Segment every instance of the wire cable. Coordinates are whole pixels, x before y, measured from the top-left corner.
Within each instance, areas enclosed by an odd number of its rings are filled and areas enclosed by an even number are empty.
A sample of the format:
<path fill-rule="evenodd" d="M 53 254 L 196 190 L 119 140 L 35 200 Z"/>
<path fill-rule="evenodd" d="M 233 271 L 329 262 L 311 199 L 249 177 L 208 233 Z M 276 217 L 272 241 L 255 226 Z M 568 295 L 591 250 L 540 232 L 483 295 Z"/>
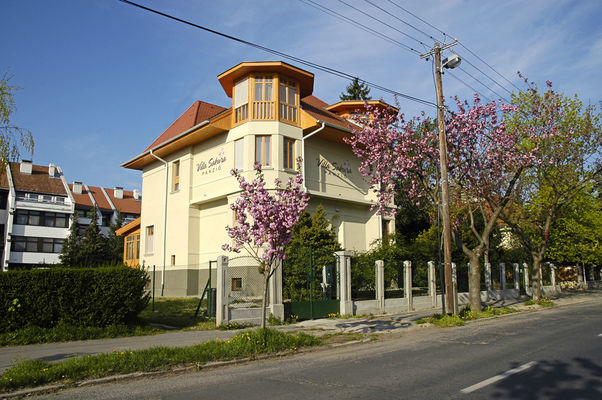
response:
<path fill-rule="evenodd" d="M 361 29 L 365 31 L 390 42 L 400 47 L 412 52 L 420 54 L 419 52 L 411 47 L 388 36 L 369 27 L 351 19 L 327 7 L 317 3 L 311 0 L 298 0 L 303 3 L 319 10 L 323 12 L 339 19 L 345 22 L 352 24 Z"/>
<path fill-rule="evenodd" d="M 485 99 L 489 102 L 492 100 L 489 98 L 481 93 L 473 87 L 471 86 L 463 80 L 458 77 L 450 71 L 446 72 L 452 77 L 458 81 L 463 84 L 470 89 L 475 93 L 480 94 L 478 95 Z"/>
<path fill-rule="evenodd" d="M 357 77 L 350 74 L 306 60 L 245 40 L 197 24 L 171 15 L 136 3 L 129 0 L 118 0 L 118 1 L 181 23 L 228 39 L 293 61 L 345 79 L 352 80 Z M 361 79 L 365 84 L 376 89 L 398 96 L 402 98 L 433 107 L 437 107 L 436 103 L 399 92 L 371 82 Z"/>
<path fill-rule="evenodd" d="M 396 19 L 402 23 L 422 34 L 428 37 L 433 41 L 437 41 L 437 39 L 432 36 L 424 31 L 405 21 L 393 14 L 381 7 L 369 0 L 364 0 L 364 1 L 392 17 Z"/>
<path fill-rule="evenodd" d="M 502 99 L 506 102 L 509 103 L 507 99 L 506 99 L 502 96 L 486 85 L 481 81 L 471 74 L 461 67 L 458 67 L 458 69 L 465 73 L 467 75 L 474 80 L 480 84 L 484 87 L 488 89 L 497 96 L 498 96 L 498 98 Z"/>
<path fill-rule="evenodd" d="M 342 0 L 337 0 L 341 3 L 366 16 L 386 26 L 407 37 L 408 38 L 413 40 L 424 46 L 429 46 L 424 43 L 418 39 L 402 31 L 383 21 L 349 4 Z M 419 53 L 418 51 L 414 50 L 415 52 Z"/>

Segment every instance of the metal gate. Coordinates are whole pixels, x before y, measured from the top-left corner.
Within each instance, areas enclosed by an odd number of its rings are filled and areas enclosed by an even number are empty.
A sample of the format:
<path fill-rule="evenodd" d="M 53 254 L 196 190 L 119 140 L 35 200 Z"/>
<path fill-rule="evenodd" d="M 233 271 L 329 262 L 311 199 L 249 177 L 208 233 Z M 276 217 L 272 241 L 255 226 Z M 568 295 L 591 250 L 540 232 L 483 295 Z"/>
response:
<path fill-rule="evenodd" d="M 285 318 L 310 319 L 327 317 L 331 314 L 337 314 L 340 308 L 338 264 L 335 256 L 322 254 L 317 257 L 314 250 L 310 247 L 298 247 L 294 253 L 294 257 L 287 258 L 283 264 L 283 282 Z"/>

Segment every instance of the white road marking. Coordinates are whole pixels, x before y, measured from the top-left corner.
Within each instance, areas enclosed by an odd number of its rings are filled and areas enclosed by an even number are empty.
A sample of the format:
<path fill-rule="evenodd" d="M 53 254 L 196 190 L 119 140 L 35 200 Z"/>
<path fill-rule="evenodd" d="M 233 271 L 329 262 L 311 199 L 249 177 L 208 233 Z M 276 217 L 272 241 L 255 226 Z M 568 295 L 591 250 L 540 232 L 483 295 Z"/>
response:
<path fill-rule="evenodd" d="M 598 337 L 602 337 L 602 334 L 599 334 Z"/>
<path fill-rule="evenodd" d="M 527 363 L 520 366 L 480 382 L 476 384 L 461 390 L 461 393 L 465 393 L 465 394 L 473 392 L 482 388 L 489 385 L 499 381 L 509 376 L 514 374 L 519 373 L 537 364 L 533 361 L 528 363 Z"/>

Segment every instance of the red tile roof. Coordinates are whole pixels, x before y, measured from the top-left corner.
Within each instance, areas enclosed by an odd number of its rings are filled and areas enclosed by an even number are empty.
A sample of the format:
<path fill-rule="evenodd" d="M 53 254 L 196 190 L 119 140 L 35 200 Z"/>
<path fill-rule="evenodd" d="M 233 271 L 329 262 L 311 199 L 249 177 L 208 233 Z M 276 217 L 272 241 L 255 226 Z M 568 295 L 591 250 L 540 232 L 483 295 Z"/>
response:
<path fill-rule="evenodd" d="M 147 147 L 146 151 L 177 136 L 179 134 L 220 113 L 227 110 L 226 108 L 209 103 L 197 100 L 156 139 L 151 145 Z"/>
<path fill-rule="evenodd" d="M 6 169 L 3 171 L 1 171 L 0 176 L 0 188 L 5 189 L 9 189 L 9 185 L 7 176 L 7 172 Z"/>
<path fill-rule="evenodd" d="M 114 189 L 104 188 L 111 201 L 114 205 L 118 212 L 124 213 L 135 214 L 140 215 L 141 211 L 141 201 L 134 199 L 133 195 L 133 191 L 129 191 L 123 190 L 123 199 L 117 199 L 114 194 Z"/>
<path fill-rule="evenodd" d="M 21 191 L 40 193 L 53 194 L 67 196 L 67 193 L 58 172 L 53 179 L 48 174 L 48 167 L 36 165 L 32 165 L 32 174 L 24 174 L 20 172 L 20 163 L 12 162 L 10 164 L 11 175 L 16 190 Z"/>
<path fill-rule="evenodd" d="M 116 230 L 116 235 L 121 236 L 125 236 L 135 231 L 139 231 L 140 229 L 141 221 L 141 217 L 138 217 L 138 218 Z"/>
<path fill-rule="evenodd" d="M 91 199 L 84 185 L 82 183 L 82 194 L 78 194 L 74 193 L 73 188 L 73 184 L 68 184 L 69 188 L 70 189 L 74 199 L 75 203 L 78 208 L 84 208 L 88 209 L 89 208 L 93 208 L 93 204 Z"/>
<path fill-rule="evenodd" d="M 91 186 L 87 186 L 90 192 L 93 196 L 97 206 L 99 210 L 108 211 L 112 211 L 112 208 L 109 202 L 100 187 Z"/>
<path fill-rule="evenodd" d="M 354 126 L 342 117 L 327 110 L 329 105 L 315 96 L 311 95 L 301 99 L 301 108 L 315 119 L 328 123 L 347 130 L 353 130 Z"/>

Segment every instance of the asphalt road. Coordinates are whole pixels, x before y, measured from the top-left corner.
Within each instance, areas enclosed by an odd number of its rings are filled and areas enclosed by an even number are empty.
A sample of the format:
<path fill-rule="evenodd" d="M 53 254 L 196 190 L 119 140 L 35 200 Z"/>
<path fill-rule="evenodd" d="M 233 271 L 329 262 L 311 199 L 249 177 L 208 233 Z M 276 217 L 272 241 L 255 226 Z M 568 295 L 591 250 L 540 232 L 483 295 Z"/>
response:
<path fill-rule="evenodd" d="M 70 389 L 42 397 L 52 399 L 328 399 L 563 399 L 602 399 L 602 302 L 598 300 L 536 312 L 516 314 L 495 319 L 478 321 L 453 329 L 426 328 L 388 334 L 378 341 L 329 349 L 204 371 Z"/>

